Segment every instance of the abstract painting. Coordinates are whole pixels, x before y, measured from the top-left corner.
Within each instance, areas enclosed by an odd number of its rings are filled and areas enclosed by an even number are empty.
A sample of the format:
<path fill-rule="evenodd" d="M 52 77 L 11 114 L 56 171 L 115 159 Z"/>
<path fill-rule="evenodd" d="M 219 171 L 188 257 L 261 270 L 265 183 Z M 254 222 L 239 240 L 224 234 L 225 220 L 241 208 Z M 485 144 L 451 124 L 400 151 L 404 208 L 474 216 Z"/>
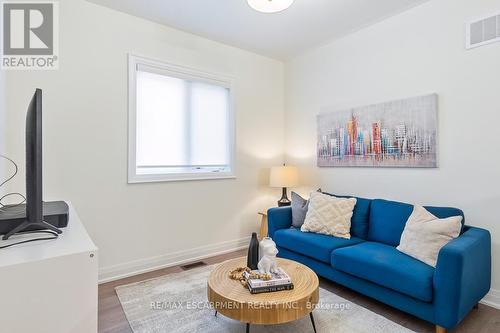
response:
<path fill-rule="evenodd" d="M 437 167 L 437 122 L 438 98 L 436 94 L 423 96 L 354 108 L 347 110 L 334 112 L 327 110 L 317 116 L 318 136 L 317 151 L 318 167 L 401 167 L 430 168 Z"/>

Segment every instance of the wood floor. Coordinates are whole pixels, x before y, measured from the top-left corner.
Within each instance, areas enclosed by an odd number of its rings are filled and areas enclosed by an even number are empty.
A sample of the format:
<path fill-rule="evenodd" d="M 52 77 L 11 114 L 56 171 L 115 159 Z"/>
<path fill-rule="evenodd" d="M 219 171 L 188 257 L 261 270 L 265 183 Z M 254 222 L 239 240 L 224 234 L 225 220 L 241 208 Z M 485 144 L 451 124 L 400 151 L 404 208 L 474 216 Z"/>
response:
<path fill-rule="evenodd" d="M 98 333 L 133 333 L 125 316 L 114 289 L 117 286 L 157 277 L 164 275 L 184 271 L 180 266 L 168 268 L 119 280 L 100 285 L 99 290 Z M 433 325 L 393 308 L 334 283 L 321 278 L 320 286 L 338 295 L 381 315 L 411 330 L 418 332 L 433 333 L 435 329 Z M 495 333 L 500 332 L 500 310 L 480 304 L 478 309 L 471 312 L 453 332 L 459 333 Z M 244 251 L 238 251 L 204 260 L 205 263 L 210 265 L 218 263 L 228 259 L 244 256 Z"/>

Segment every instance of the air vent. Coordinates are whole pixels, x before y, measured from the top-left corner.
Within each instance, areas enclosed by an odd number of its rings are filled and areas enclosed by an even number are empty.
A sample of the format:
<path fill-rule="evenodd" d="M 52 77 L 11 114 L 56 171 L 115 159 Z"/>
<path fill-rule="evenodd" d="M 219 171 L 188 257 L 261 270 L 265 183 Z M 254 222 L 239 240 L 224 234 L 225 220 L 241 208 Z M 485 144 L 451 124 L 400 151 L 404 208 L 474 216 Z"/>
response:
<path fill-rule="evenodd" d="M 484 18 L 479 20 L 475 20 L 467 24 L 466 37 L 466 48 L 469 49 L 500 41 L 500 14 L 495 15 Z"/>
<path fill-rule="evenodd" d="M 206 263 L 202 261 L 198 261 L 193 263 L 181 266 L 179 267 L 184 270 L 188 270 L 204 266 L 208 265 Z"/>

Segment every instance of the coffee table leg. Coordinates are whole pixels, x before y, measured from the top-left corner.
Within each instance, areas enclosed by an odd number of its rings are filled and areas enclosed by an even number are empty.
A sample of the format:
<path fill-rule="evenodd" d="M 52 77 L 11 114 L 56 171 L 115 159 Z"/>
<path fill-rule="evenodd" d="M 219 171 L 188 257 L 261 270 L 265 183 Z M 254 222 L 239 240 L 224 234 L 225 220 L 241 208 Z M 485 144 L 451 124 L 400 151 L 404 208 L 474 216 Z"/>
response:
<path fill-rule="evenodd" d="M 312 324 L 314 332 L 315 333 L 316 333 L 316 328 L 314 319 L 313 314 L 311 311 L 310 316 L 310 317 Z"/>
<path fill-rule="evenodd" d="M 250 331 L 250 325 L 248 322 L 246 325 L 246 333 L 249 333 Z"/>

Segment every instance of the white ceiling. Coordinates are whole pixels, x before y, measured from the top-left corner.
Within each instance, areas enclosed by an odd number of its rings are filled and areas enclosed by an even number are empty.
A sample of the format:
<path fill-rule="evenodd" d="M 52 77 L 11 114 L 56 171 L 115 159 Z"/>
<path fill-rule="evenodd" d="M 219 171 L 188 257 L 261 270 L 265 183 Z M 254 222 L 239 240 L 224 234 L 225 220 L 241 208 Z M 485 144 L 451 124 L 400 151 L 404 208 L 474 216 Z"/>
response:
<path fill-rule="evenodd" d="M 87 0 L 89 1 L 204 37 L 281 60 L 289 59 L 309 49 L 362 28 L 408 9 L 428 0 L 296 0 L 290 8 L 280 13 L 270 14 L 259 13 L 250 8 L 245 0 Z"/>

